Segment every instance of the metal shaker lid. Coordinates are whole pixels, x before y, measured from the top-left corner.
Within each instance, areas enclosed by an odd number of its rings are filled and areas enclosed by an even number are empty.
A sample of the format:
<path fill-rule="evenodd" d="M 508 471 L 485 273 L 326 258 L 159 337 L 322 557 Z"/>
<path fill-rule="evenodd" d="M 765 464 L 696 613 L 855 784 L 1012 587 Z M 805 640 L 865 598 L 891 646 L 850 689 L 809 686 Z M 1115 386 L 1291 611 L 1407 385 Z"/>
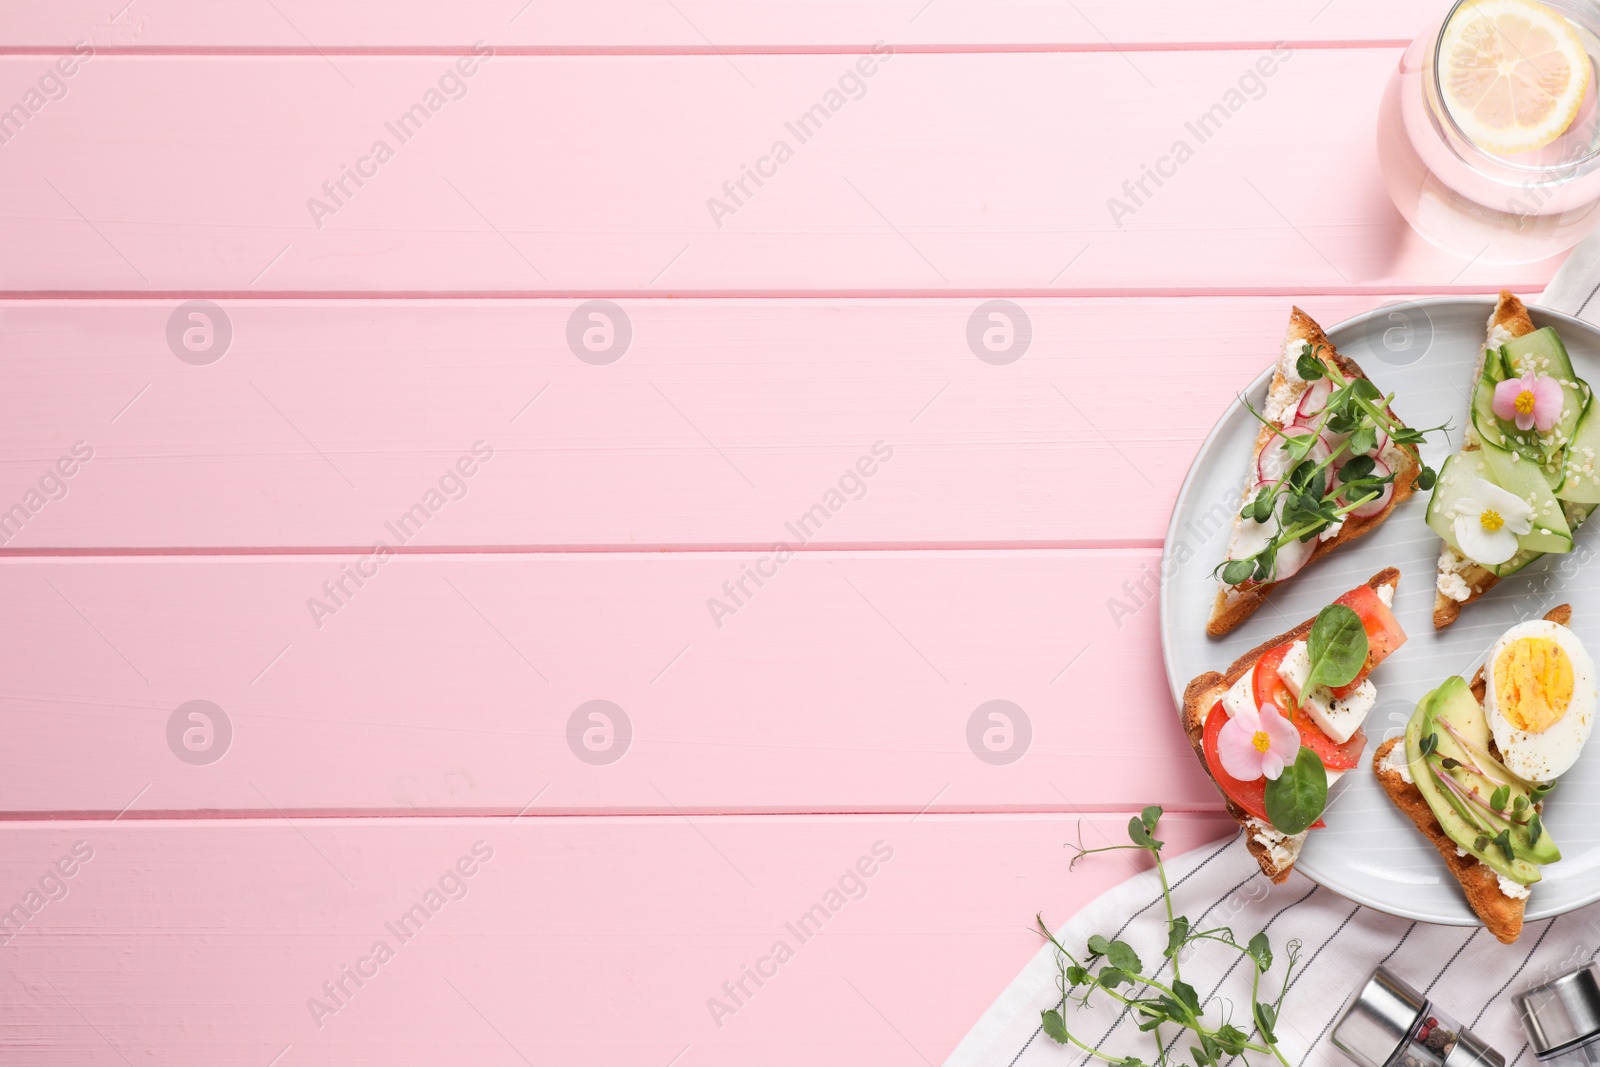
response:
<path fill-rule="evenodd" d="M 1400 1047 L 1405 1044 L 1427 1003 L 1424 997 L 1407 984 L 1380 966 L 1354 997 L 1332 1030 L 1332 1043 L 1362 1067 L 1387 1067 Z"/>
<path fill-rule="evenodd" d="M 1543 1056 L 1600 1034 L 1600 965 L 1592 963 L 1516 995 L 1513 999 L 1533 1050 Z"/>

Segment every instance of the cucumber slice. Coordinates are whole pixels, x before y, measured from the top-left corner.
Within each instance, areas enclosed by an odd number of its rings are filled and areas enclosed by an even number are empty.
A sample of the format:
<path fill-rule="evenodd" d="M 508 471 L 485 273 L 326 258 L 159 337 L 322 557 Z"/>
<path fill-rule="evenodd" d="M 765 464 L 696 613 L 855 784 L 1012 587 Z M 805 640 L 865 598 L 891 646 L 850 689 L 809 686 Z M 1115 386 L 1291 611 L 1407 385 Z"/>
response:
<path fill-rule="evenodd" d="M 1498 577 L 1506 577 L 1519 571 L 1542 557 L 1546 553 L 1535 551 L 1521 550 L 1509 560 L 1502 564 L 1484 568 Z M 1562 509 L 1569 528 L 1575 535 L 1577 530 L 1595 509 L 1595 505 L 1578 503 L 1562 500 Z"/>
<path fill-rule="evenodd" d="M 1513 374 L 1509 372 L 1504 358 L 1491 351 L 1485 361 L 1484 372 L 1475 387 L 1472 402 L 1472 423 L 1481 443 L 1519 452 L 1525 459 L 1542 466 L 1548 484 L 1553 490 L 1561 486 L 1565 472 L 1561 459 L 1562 443 L 1572 439 L 1590 404 L 1591 393 L 1587 384 L 1571 377 L 1558 376 L 1563 390 L 1564 401 L 1561 416 L 1549 432 L 1541 433 L 1535 429 L 1520 432 L 1514 423 L 1503 421 L 1493 414 L 1492 406 L 1495 387 Z M 1554 359 L 1524 354 L 1522 366 L 1554 364 Z M 1561 362 L 1565 364 L 1565 353 L 1563 348 Z"/>
<path fill-rule="evenodd" d="M 1575 381 L 1577 377 L 1566 349 L 1554 328 L 1546 327 L 1506 342 L 1500 349 L 1506 364 L 1506 376 L 1519 375 L 1527 371 L 1552 375 L 1562 380 Z"/>
<path fill-rule="evenodd" d="M 1572 550 L 1572 536 L 1559 501 L 1551 491 L 1542 468 L 1518 453 L 1485 445 L 1480 451 L 1490 473 L 1488 477 L 1490 481 L 1529 502 L 1534 508 L 1534 529 L 1519 539 L 1519 548 L 1543 552 L 1564 552 Z"/>
<path fill-rule="evenodd" d="M 1450 456 L 1441 467 L 1426 515 L 1428 526 L 1457 551 L 1462 552 L 1453 529 L 1455 503 L 1468 492 L 1476 478 L 1484 478 L 1532 503 L 1536 514 L 1534 530 L 1519 539 L 1520 550 L 1533 553 L 1566 553 L 1572 549 L 1572 536 L 1563 510 L 1535 465 L 1525 460 L 1512 460 L 1511 453 L 1487 446 Z M 1518 559 L 1514 557 L 1500 567 L 1507 567 Z M 1520 563 L 1516 569 L 1531 562 L 1531 558 Z"/>
<path fill-rule="evenodd" d="M 1519 571 L 1544 556 L 1543 552 L 1523 550 L 1514 555 L 1511 559 L 1502 564 L 1483 568 L 1498 577 L 1506 577 Z"/>
<path fill-rule="evenodd" d="M 1577 426 L 1563 457 L 1563 481 L 1556 494 L 1561 499 L 1583 504 L 1600 504 L 1600 413 L 1596 413 L 1600 405 L 1591 403 Z"/>

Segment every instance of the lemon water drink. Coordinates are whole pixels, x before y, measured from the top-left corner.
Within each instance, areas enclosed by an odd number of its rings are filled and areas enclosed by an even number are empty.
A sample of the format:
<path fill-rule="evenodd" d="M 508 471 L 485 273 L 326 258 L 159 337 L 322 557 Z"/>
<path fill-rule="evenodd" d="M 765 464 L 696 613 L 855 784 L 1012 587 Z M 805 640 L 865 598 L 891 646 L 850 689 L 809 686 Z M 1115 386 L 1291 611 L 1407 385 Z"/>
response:
<path fill-rule="evenodd" d="M 1533 262 L 1566 250 L 1600 224 L 1600 124 L 1595 57 L 1600 54 L 1600 6 L 1588 0 L 1461 0 L 1405 51 L 1385 90 L 1378 125 L 1378 148 L 1385 184 L 1398 210 L 1428 241 L 1463 258 L 1490 263 Z"/>

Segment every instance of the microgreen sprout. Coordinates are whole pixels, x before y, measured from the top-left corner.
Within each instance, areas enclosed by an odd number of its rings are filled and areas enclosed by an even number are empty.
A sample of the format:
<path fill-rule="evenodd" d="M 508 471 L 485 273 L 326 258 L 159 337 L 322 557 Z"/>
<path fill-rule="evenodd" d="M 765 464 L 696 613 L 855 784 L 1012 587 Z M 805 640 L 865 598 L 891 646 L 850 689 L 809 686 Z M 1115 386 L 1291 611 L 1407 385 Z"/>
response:
<path fill-rule="evenodd" d="M 1274 965 L 1274 953 L 1264 930 L 1240 945 L 1229 927 L 1195 930 L 1185 916 L 1176 916 L 1161 853 L 1163 843 L 1153 837 L 1162 809 L 1153 805 L 1128 821 L 1130 844 L 1088 848 L 1076 844 L 1073 864 L 1091 854 L 1126 849 L 1145 851 L 1151 854 L 1162 889 L 1168 936 L 1161 960 L 1148 967 L 1128 943 L 1096 933 L 1077 955 L 1060 942 L 1039 917 L 1038 929 L 1056 950 L 1058 1006 L 1041 1013 L 1042 1030 L 1055 1042 L 1075 1048 L 1100 1061 L 1118 1067 L 1173 1067 L 1167 1052 L 1186 1033 L 1192 1042 L 1188 1049 L 1197 1067 L 1221 1067 L 1224 1058 L 1243 1057 L 1247 1066 L 1249 1053 L 1272 1055 L 1285 1067 L 1291 1064 L 1279 1047 L 1275 1028 L 1302 949 L 1298 939 L 1286 943 L 1286 957 L 1276 997 L 1262 987 L 1263 978 Z M 1233 1025 L 1223 1003 L 1218 1020 L 1207 1017 L 1211 1001 L 1202 1001 L 1197 991 L 1182 979 L 1181 968 L 1187 948 L 1211 941 L 1239 953 L 1251 966 L 1250 1030 Z M 1094 997 L 1118 1003 L 1132 1014 L 1140 1031 L 1154 1035 L 1154 1059 L 1149 1061 L 1104 1050 L 1075 1035 L 1068 1026 L 1069 1004 L 1087 1006 Z M 1176 1035 L 1168 1039 L 1161 1028 L 1176 1027 Z"/>
<path fill-rule="evenodd" d="M 1442 717 L 1429 721 L 1418 739 L 1418 747 L 1431 777 L 1451 801 L 1452 806 L 1475 834 L 1473 848 L 1481 857 L 1493 846 L 1510 862 L 1517 862 L 1520 852 L 1535 847 L 1544 832 L 1537 806 L 1553 786 L 1528 782 L 1514 774 L 1481 745 L 1473 741 L 1447 719 Z M 1454 744 L 1451 756 L 1439 751 L 1441 736 L 1434 727 L 1440 727 Z M 1526 844 L 1511 835 L 1515 827 L 1526 828 Z M 1480 782 L 1487 787 L 1487 800 L 1479 789 Z"/>
<path fill-rule="evenodd" d="M 1240 517 L 1264 525 L 1272 522 L 1275 529 L 1262 548 L 1248 557 L 1226 560 L 1216 568 L 1227 585 L 1274 581 L 1279 550 L 1296 541 L 1307 542 L 1343 522 L 1347 515 L 1382 495 L 1396 474 L 1379 475 L 1372 455 L 1381 431 L 1395 444 L 1413 452 L 1429 432 L 1448 429 L 1446 425 L 1423 431 L 1402 425 L 1388 410 L 1394 395 L 1385 396 L 1365 377 L 1347 377 L 1338 367 L 1318 356 L 1323 346 L 1303 345 L 1295 367 L 1301 379 L 1309 382 L 1327 378 L 1331 390 L 1324 407 L 1311 425 L 1279 427 L 1241 397 L 1241 402 L 1280 442 L 1287 465 L 1283 478 L 1264 483 L 1241 507 Z M 1414 482 L 1417 488 L 1427 492 L 1437 479 L 1434 470 L 1422 464 Z M 1323 458 L 1313 458 L 1313 450 L 1326 441 L 1333 441 Z"/>

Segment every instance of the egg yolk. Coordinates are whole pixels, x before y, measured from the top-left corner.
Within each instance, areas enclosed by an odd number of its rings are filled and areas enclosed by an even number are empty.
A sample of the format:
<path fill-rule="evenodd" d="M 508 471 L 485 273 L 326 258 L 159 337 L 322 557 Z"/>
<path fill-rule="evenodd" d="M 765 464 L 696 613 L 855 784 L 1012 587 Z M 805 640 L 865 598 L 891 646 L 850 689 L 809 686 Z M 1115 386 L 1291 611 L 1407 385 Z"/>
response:
<path fill-rule="evenodd" d="M 1574 690 L 1574 674 L 1570 658 L 1557 642 L 1546 638 L 1525 637 L 1515 640 L 1501 653 L 1494 666 L 1496 704 L 1504 718 L 1515 728 L 1532 733 L 1541 733 L 1562 719 L 1570 704 Z"/>

